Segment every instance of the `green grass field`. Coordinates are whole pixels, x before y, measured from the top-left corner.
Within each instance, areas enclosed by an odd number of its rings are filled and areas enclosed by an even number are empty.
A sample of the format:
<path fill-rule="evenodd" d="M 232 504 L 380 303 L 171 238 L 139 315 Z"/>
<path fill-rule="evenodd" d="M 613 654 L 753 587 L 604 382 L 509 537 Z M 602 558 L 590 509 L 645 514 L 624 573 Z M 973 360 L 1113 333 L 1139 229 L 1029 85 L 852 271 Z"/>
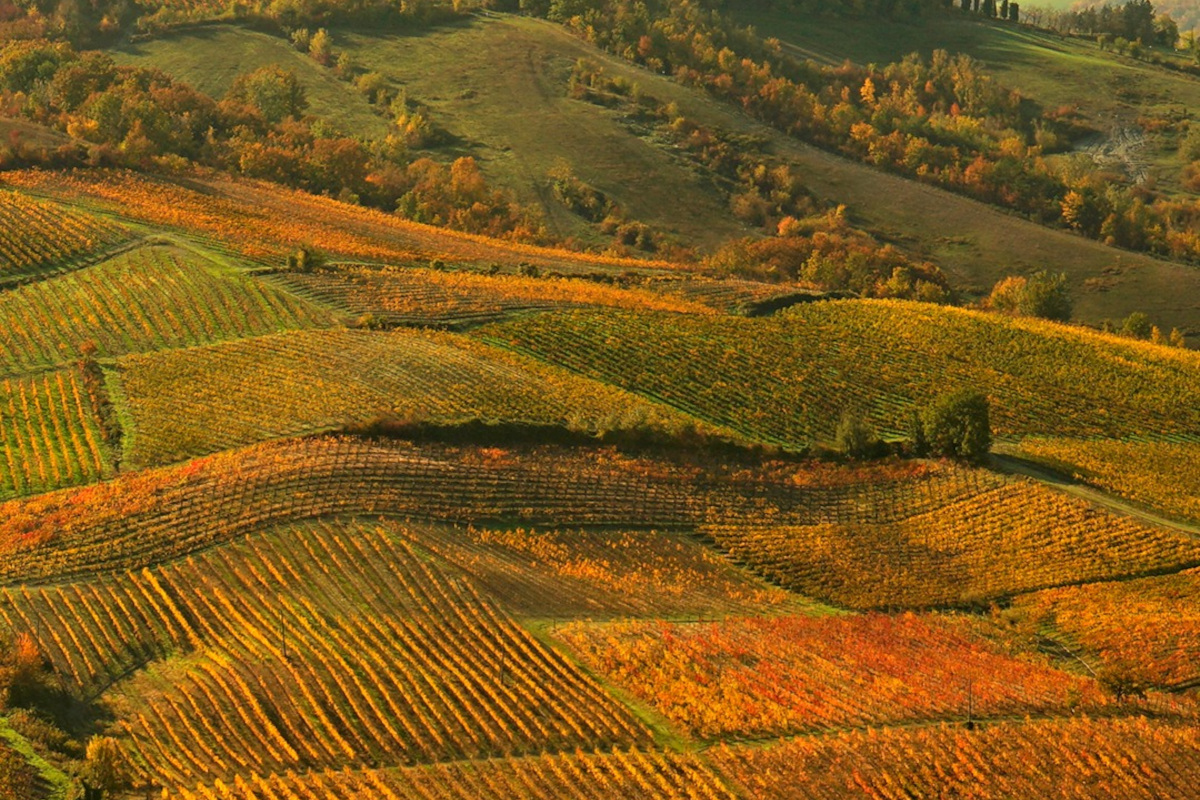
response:
<path fill-rule="evenodd" d="M 541 209 L 550 231 L 600 244 L 602 237 L 552 198 L 545 171 L 565 160 L 581 179 L 608 193 L 631 216 L 703 250 L 748 231 L 730 215 L 723 196 L 665 143 L 641 137 L 619 120 L 619 112 L 567 98 L 566 82 L 571 65 L 581 57 L 597 62 L 609 75 L 627 78 L 661 102 L 675 102 L 685 116 L 720 130 L 763 137 L 772 155 L 794 166 L 817 197 L 846 205 L 852 220 L 916 256 L 934 261 L 968 294 L 984 293 L 1003 276 L 1041 269 L 1064 270 L 1071 280 L 1078 318 L 1095 324 L 1142 310 L 1164 329 L 1200 330 L 1200 314 L 1191 298 L 1200 295 L 1200 270 L 1110 248 L 1074 235 L 1037 226 L 1017 216 L 820 151 L 759 124 L 736 110 L 671 80 L 605 55 L 546 21 L 495 14 L 415 34 L 386 34 L 365 30 L 333 30 L 334 50 L 348 52 L 359 66 L 380 72 L 429 110 L 434 123 L 453 136 L 453 143 L 433 152 L 439 158 L 474 155 L 491 181 Z M 225 63 L 258 64 L 273 56 L 295 66 L 313 86 L 328 77 L 328 98 L 310 88 L 314 112 L 370 121 L 365 131 L 380 122 L 357 93 L 290 48 L 287 42 L 225 25 L 136 44 L 139 63 L 159 67 L 221 95 L 236 71 Z M 930 30 L 879 23 L 844 22 L 821 28 L 788 18 L 765 20 L 762 31 L 816 44 L 870 59 L 897 57 L 914 48 L 908 37 L 921 36 L 925 47 L 946 46 L 957 40 L 1011 58 L 1025 76 L 1040 76 L 1053 65 L 1041 52 L 1056 44 L 1027 32 L 951 19 Z M 1066 43 L 1077 65 L 1063 74 L 1101 82 L 1078 94 L 1062 86 L 1070 101 L 1112 95 L 1111 81 L 1161 80 L 1173 82 L 1146 91 L 1189 98 L 1200 83 L 1104 55 L 1084 44 Z M 202 55 L 216 41 L 229 56 L 214 67 Z M 448 65 L 446 69 L 427 70 L 428 62 Z"/>
<path fill-rule="evenodd" d="M 514 190 L 523 201 L 539 205 L 557 234 L 595 238 L 595 232 L 551 197 L 547 172 L 562 160 L 570 164 L 581 179 L 605 192 L 632 217 L 674 234 L 687 245 L 712 245 L 725 238 L 746 233 L 742 225 L 732 218 L 721 195 L 689 166 L 661 146 L 633 135 L 611 111 L 567 97 L 567 82 L 573 64 L 580 58 L 604 58 L 592 48 L 550 23 L 513 17 L 501 19 L 480 19 L 412 35 L 380 35 L 374 32 L 336 32 L 335 38 L 358 63 L 389 78 L 431 109 L 433 121 L 457 137 L 453 152 L 474 155 L 490 179 Z M 657 94 L 665 82 L 611 59 L 602 59 L 613 74 L 629 76 Z M 444 69 L 428 69 L 430 63 L 444 65 Z"/>
<path fill-rule="evenodd" d="M 227 93 L 237 76 L 266 66 L 277 65 L 295 73 L 306 90 L 310 113 L 328 120 L 346 134 L 380 138 L 388 134 L 388 121 L 377 115 L 364 96 L 281 38 L 233 26 L 207 26 L 148 40 L 124 44 L 109 52 L 119 63 L 158 68 L 219 100 Z"/>

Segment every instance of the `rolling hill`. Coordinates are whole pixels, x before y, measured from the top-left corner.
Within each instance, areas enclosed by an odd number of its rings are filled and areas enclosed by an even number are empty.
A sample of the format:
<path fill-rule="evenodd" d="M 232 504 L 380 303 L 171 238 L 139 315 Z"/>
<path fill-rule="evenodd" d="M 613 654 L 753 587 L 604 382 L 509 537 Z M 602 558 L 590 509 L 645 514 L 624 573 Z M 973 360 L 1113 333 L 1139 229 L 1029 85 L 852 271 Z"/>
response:
<path fill-rule="evenodd" d="M 93 147 L 86 167 L 0 170 L 0 798 L 70 800 L 90 782 L 115 800 L 152 796 L 182 800 L 534 800 L 980 797 L 1195 798 L 1200 781 L 1196 603 L 1200 596 L 1200 353 L 1062 323 L 934 303 L 821 293 L 809 286 L 712 275 L 697 261 L 629 257 L 471 235 L 170 158 L 147 158 L 136 170 L 99 166 L 122 154 Z M 683 83 L 609 57 L 547 22 L 490 11 L 445 24 L 329 24 L 336 50 L 426 111 L 447 139 L 423 154 L 476 157 L 491 180 L 541 208 L 551 230 L 602 245 L 597 228 L 554 198 L 545 173 L 562 162 L 638 219 L 703 250 L 749 231 L 729 210 L 729 185 L 630 105 L 645 96 L 676 103 L 679 113 L 793 169 L 817 196 L 809 222 L 846 212 L 883 240 L 939 262 L 965 290 L 1038 267 L 1067 271 L 1084 321 L 1145 310 L 1159 323 L 1200 330 L 1199 269 L 1124 253 L 799 143 Z M 1047 104 L 1063 79 L 1080 92 L 1128 77 L 1137 93 L 1116 101 L 1163 113 L 1180 78 L 1021 29 L 945 21 L 919 28 L 863 21 L 832 27 L 796 16 L 758 17 L 797 52 L 859 59 L 953 37 Z M 122 62 L 156 65 L 221 96 L 237 72 L 278 61 L 298 70 L 316 114 L 375 143 L 392 130 L 360 92 L 274 35 L 225 21 L 112 44 Z M 574 98 L 569 85 L 581 57 L 639 89 L 611 106 Z M 937 449 L 985 428 L 995 445 L 969 461 Z M 237 9 L 193 4 L 170 13 L 227 16 Z M 813 256 L 849 262 L 863 253 L 833 249 Z"/>
<path fill-rule="evenodd" d="M 808 189 L 824 202 L 846 205 L 851 218 L 884 240 L 941 266 L 963 292 L 983 293 L 1002 277 L 1041 269 L 1062 270 L 1070 276 L 1078 318 L 1096 325 L 1141 309 L 1163 326 L 1191 332 L 1200 327 L 1200 310 L 1193 299 L 1200 287 L 1200 270 L 1108 247 L 1062 231 L 1048 229 L 983 204 L 832 155 L 780 134 L 713 98 L 601 52 L 546 21 L 492 13 L 427 31 L 385 35 L 358 29 L 333 29 L 334 45 L 421 104 L 452 138 L 440 156 L 473 155 L 488 178 L 539 210 L 553 233 L 599 244 L 595 229 L 553 197 L 547 172 L 568 163 L 581 180 L 601 190 L 633 218 L 668 233 L 683 244 L 709 251 L 722 241 L 752 232 L 732 216 L 720 179 L 683 156 L 651 128 L 632 122 L 626 112 L 570 98 L 567 84 L 574 63 L 584 58 L 701 124 L 764 142 L 769 157 L 794 166 Z M 1200 81 L 1108 55 L 1081 43 L 1058 43 L 1045 35 L 956 19 L 921 27 L 848 21 L 829 31 L 793 17 L 746 18 L 801 48 L 801 53 L 839 62 L 848 55 L 870 61 L 899 58 L 911 51 L 944 47 L 971 52 L 997 68 L 997 75 L 1050 109 L 1090 99 L 1081 110 L 1097 130 L 1109 133 L 1113 116 L 1170 114 L 1200 89 Z M 260 35 L 221 27 L 173 35 L 144 50 L 142 61 L 203 85 L 210 70 L 191 56 L 213 37 L 238 52 L 253 54 L 263 45 Z M 362 98 L 349 84 L 342 84 L 345 101 L 322 106 L 314 99 L 314 112 L 354 107 Z M 1105 105 L 1115 82 L 1140 92 Z M 1176 181 L 1183 165 L 1176 160 L 1164 168 L 1164 181 Z M 1148 148 L 1174 148 L 1173 134 Z M 454 65 L 441 71 L 423 68 L 429 62 Z M 1082 93 L 1063 87 L 1092 86 Z"/>

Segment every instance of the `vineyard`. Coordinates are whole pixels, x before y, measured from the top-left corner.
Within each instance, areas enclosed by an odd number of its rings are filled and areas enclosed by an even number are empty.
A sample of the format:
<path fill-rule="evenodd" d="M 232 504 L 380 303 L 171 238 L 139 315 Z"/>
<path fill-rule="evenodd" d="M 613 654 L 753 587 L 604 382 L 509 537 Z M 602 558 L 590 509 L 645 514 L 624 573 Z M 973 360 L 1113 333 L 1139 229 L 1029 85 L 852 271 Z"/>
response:
<path fill-rule="evenodd" d="M 514 267 L 522 262 L 565 274 L 632 270 L 653 272 L 676 268 L 668 263 L 607 257 L 506 242 L 406 221 L 399 217 L 268 183 L 221 177 L 174 182 L 169 179 L 116 170 L 77 170 L 69 172 L 31 171 L 6 171 L 0 183 L 55 196 L 65 201 L 86 201 L 133 220 L 211 239 L 251 259 L 278 266 L 301 244 L 347 259 L 396 264 L 437 259 L 450 263 L 503 264 Z"/>
<path fill-rule="evenodd" d="M 130 233 L 117 225 L 67 206 L 33 199 L 20 192 L 0 190 L 0 284 L 10 283 L 65 270 L 94 257 L 99 252 L 112 247 L 130 238 Z"/>
<path fill-rule="evenodd" d="M 934 607 L 976 604 L 1050 586 L 1142 575 L 1200 564 L 1200 541 L 1178 532 L 1147 526 L 1129 517 L 1119 516 L 1021 478 L 966 493 L 926 494 L 937 485 L 901 484 L 892 500 L 895 508 L 911 508 L 911 516 L 888 518 L 878 513 L 882 503 L 857 518 L 797 525 L 783 523 L 704 526 L 703 530 L 723 550 L 793 591 L 854 608 Z"/>
<path fill-rule="evenodd" d="M 26 495 L 90 482 L 108 475 L 111 471 L 111 462 L 95 411 L 81 375 L 76 370 L 63 370 L 17 379 L 0 379 L 0 444 L 3 448 L 3 456 L 0 460 L 0 498 Z"/>
<path fill-rule="evenodd" d="M 687 416 L 616 389 L 454 335 L 415 331 L 378 332 L 338 330 L 295 332 L 196 349 L 132 356 L 119 361 L 118 372 L 134 428 L 127 440 L 127 462 L 141 466 L 167 463 L 269 439 L 366 423 L 381 417 L 450 423 L 476 419 L 559 424 L 578 430 L 595 431 L 640 425 L 672 431 L 694 424 Z"/>
<path fill-rule="evenodd" d="M 343 438 L 312 438 L 267 444 L 199 459 L 184 465 L 131 473 L 111 482 L 0 504 L 0 585 L 75 578 L 108 571 L 139 569 L 235 539 L 272 524 L 336 514 L 374 515 L 463 525 L 488 523 L 633 528 L 689 528 L 709 520 L 744 520 L 802 512 L 828 489 L 811 490 L 782 480 L 776 470 L 629 456 L 604 448 L 519 447 L 510 449 L 374 442 Z"/>
<path fill-rule="evenodd" d="M 1102 489 L 1176 518 L 1200 521 L 1200 472 L 1197 468 L 1197 460 L 1200 455 L 1200 442 L 1193 440 L 1184 442 L 1113 440 L 1028 439 L 1021 442 L 1017 450 L 1020 455 L 1061 470 Z"/>
<path fill-rule="evenodd" d="M 170 795 L 171 800 L 347 800 L 368 797 L 391 800 L 411 798 L 447 800 L 509 800 L 516 797 L 532 800 L 557 800 L 564 797 L 607 798 L 655 797 L 664 800 L 732 800 L 737 796 L 730 792 L 705 764 L 696 757 L 631 748 L 606 754 L 575 753 L 372 771 L 329 771 L 304 775 L 289 774 L 235 779 L 233 785 L 223 784 Z"/>
<path fill-rule="evenodd" d="M 847 409 L 865 413 L 880 433 L 904 436 L 913 406 L 927 403 L 950 388 L 969 387 L 989 394 L 993 428 L 1001 436 L 1200 436 L 1200 355 L 1049 324 L 925 304 L 893 301 L 807 303 L 770 318 L 755 319 L 580 310 L 537 315 L 481 329 L 479 336 L 643 395 L 766 442 L 801 444 L 832 440 L 837 421 Z"/>
<path fill-rule="evenodd" d="M 1174 688 L 1200 686 L 1200 572 L 1192 570 L 1177 574 L 1132 581 L 1094 584 L 1050 590 L 1019 598 L 1014 605 L 1017 610 L 1035 622 L 1067 637 L 1095 656 L 1104 667 L 1141 685 Z"/>
<path fill-rule="evenodd" d="M 135 609 L 156 616 L 155 625 L 168 631 L 179 657 L 147 667 L 108 696 L 143 782 L 180 788 L 246 774 L 515 755 L 649 743 L 649 733 L 578 671 L 523 631 L 458 575 L 445 572 L 377 526 L 327 523 L 279 530 L 124 579 L 146 601 Z M 70 631 L 70 639 L 54 639 L 47 655 L 78 690 L 94 684 L 113 659 L 106 654 L 128 635 L 121 627 L 139 625 L 112 583 L 71 588 L 92 598 L 87 614 L 27 593 L 5 599 L 25 619 L 45 619 L 45 629 Z M 154 629 L 134 632 L 135 639 L 154 638 Z"/>
<path fill-rule="evenodd" d="M 186 252 L 168 247 L 143 247 L 93 267 L 0 293 L 0 372 L 16 374 L 82 357 L 85 343 L 100 357 L 188 346 L 297 328 L 330 325 L 332 314 Z"/>
<path fill-rule="evenodd" d="M 806 284 L 727 279 L 664 261 L 627 259 L 455 233 L 350 203 L 148 157 L 171 175 L 115 169 L 8 169 L 0 174 L 0 800 L 71 800 L 95 780 L 111 800 L 654 800 L 1200 799 L 1200 353 L 996 312 L 894 300 L 819 300 Z M 354 95 L 380 127 L 417 113 L 421 103 L 347 50 L 364 35 L 329 16 L 337 50 L 316 30 L 290 30 L 307 66 Z M 920 455 L 923 437 L 944 453 L 937 403 L 959 389 L 985 394 L 997 455 L 968 462 Z M 799 179 L 767 163 L 718 175 L 746 186 L 729 204 L 785 235 L 815 223 L 774 196 Z M 323 138 L 310 119 L 266 126 L 279 145 L 313 136 L 312 151 L 341 158 L 360 144 Z M 661 119 L 717 162 L 755 136 L 714 139 L 673 112 Z M 21 64 L 67 58 L 50 42 L 0 43 L 0 79 Z M 124 145 L 86 150 L 90 163 L 130 163 L 151 134 L 138 119 Z M 514 72 L 559 85 L 580 43 Z M 257 138 L 257 99 L 203 107 Z M 378 170 L 379 197 L 416 197 L 413 174 Z M 210 0 L 162 6 L 154 25 L 209 15 Z M 694 24 L 699 8 L 683 1 L 668 8 L 682 26 Z M 277 89 L 275 73 L 244 85 L 247 98 Z M 0 86 L 10 110 L 39 98 Z M 420 17 L 431 9 L 418 2 L 378 14 Z M 71 62 L 86 74 L 107 64 L 88 53 Z M 437 127 L 446 155 L 468 140 Z M 510 170 L 517 151 L 494 149 L 491 160 Z M 5 165 L 31 163 L 14 138 Z M 268 142 L 253 154 L 265 166 L 279 157 Z M 46 35 L 73 21 L 44 16 Z M 91 97 L 85 114 L 117 112 Z M 625 128 L 613 108 L 586 107 Z M 183 101 L 153 84 L 154 102 Z M 622 114 L 641 108 L 634 83 Z M 416 23 L 393 44 L 427 34 Z M 870 79 L 857 96 L 879 103 Z"/>
<path fill-rule="evenodd" d="M 1000 653 L 972 634 L 968 619 L 907 616 L 793 616 L 732 618 L 712 623 L 671 623 L 660 621 L 566 624 L 555 631 L 590 667 L 652 707 L 689 735 L 701 738 L 774 736 L 921 721 L 1076 713 L 1104 714 L 1118 711 L 1115 701 L 1093 680 L 1062 672 L 1045 664 Z M 1170 698 L 1153 694 L 1146 702 L 1170 711 L 1178 705 Z"/>
<path fill-rule="evenodd" d="M 489 322 L 519 312 L 578 306 L 595 306 L 695 313 L 712 313 L 707 307 L 680 297 L 665 296 L 638 289 L 622 289 L 605 284 L 582 280 L 535 278 L 415 268 L 382 268 L 344 266 L 336 269 L 313 273 L 283 273 L 276 279 L 295 293 L 313 297 L 353 315 L 369 314 L 379 322 L 390 325 L 459 326 Z"/>
<path fill-rule="evenodd" d="M 1074 719 L 994 724 L 971 732 L 959 726 L 863 732 L 820 738 L 798 738 L 767 747 L 719 746 L 710 751 L 719 767 L 752 795 L 763 800 L 822 800 L 835 797 L 892 800 L 956 797 L 996 800 L 1022 798 L 1121 800 L 1150 800 L 1195 797 L 1194 775 L 1200 767 L 1200 730 L 1196 726 L 1146 720 L 1102 720 Z"/>
<path fill-rule="evenodd" d="M 513 612 L 528 617 L 644 617 L 738 613 L 771 613 L 813 607 L 783 590 L 756 581 L 692 538 L 663 532 L 621 531 L 495 529 L 470 527 L 463 529 L 434 528 L 420 531 L 420 543 L 470 574 L 483 591 Z"/>

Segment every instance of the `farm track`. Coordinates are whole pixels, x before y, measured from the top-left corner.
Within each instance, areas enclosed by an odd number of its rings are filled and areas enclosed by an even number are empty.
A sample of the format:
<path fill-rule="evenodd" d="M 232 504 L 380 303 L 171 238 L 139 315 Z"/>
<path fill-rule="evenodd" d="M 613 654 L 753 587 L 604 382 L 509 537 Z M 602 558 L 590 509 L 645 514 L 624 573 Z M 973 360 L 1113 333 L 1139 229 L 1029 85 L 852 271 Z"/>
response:
<path fill-rule="evenodd" d="M 1191 538 L 1200 539 L 1200 525 L 1170 518 L 1160 515 L 1048 468 L 1013 455 L 992 453 L 993 464 L 1004 472 L 1022 475 L 1049 487 L 1074 496 L 1118 514 L 1131 517 L 1150 525 L 1174 530 Z"/>

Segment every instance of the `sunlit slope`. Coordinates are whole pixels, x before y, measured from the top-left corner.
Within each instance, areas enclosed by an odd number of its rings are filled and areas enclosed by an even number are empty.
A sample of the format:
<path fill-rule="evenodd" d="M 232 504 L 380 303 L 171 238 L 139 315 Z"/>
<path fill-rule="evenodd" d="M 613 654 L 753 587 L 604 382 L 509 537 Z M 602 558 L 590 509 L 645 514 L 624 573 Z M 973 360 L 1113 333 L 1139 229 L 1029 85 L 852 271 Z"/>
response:
<path fill-rule="evenodd" d="M 827 202 L 845 204 L 852 219 L 887 240 L 944 268 L 958 288 L 984 293 L 1002 276 L 1045 268 L 1065 271 L 1070 277 L 1078 318 L 1094 323 L 1142 309 L 1161 326 L 1200 329 L 1200 311 L 1192 298 L 1200 295 L 1200 270 L 1112 249 L 1063 231 L 1051 230 L 977 202 L 822 152 L 753 121 L 732 106 L 594 49 L 549 22 L 507 15 L 491 15 L 435 29 L 404 34 L 333 30 L 335 49 L 343 49 L 365 68 L 378 71 L 429 110 L 434 122 L 454 137 L 451 145 L 429 152 L 437 158 L 473 155 L 493 184 L 513 191 L 525 202 L 541 208 L 551 232 L 601 243 L 603 239 L 555 200 L 545 171 L 565 161 L 582 180 L 604 191 L 633 218 L 674 234 L 683 244 L 711 248 L 719 241 L 748 232 L 733 217 L 710 177 L 682 160 L 670 144 L 623 119 L 623 113 L 567 98 L 566 80 L 572 64 L 581 57 L 601 65 L 607 75 L 627 80 L 660 103 L 674 102 L 683 115 L 719 130 L 762 137 L 773 156 L 794 166 L 812 192 Z M 201 34 L 184 33 L 148 44 L 168 71 L 211 35 L 240 51 L 260 47 L 259 35 L 221 28 Z M 998 36 L 997 55 L 1054 88 L 1045 65 L 1029 57 L 1042 46 L 970 23 L 960 23 L 987 42 Z M 1170 75 L 1088 52 L 1068 62 L 1082 80 L 1101 80 L 1111 67 L 1118 81 L 1131 69 L 1147 75 Z M 857 36 L 855 47 L 881 41 L 907 54 L 909 26 L 896 36 L 886 27 Z M 812 36 L 837 49 L 843 28 L 861 23 L 839 21 L 837 25 L 813 24 Z M 1105 83 L 1092 91 L 1072 95 L 1062 102 L 1080 102 L 1080 96 L 1111 97 L 1113 87 Z M 425 257 L 456 258 L 456 248 L 421 247 Z M 771 35 L 791 32 L 791 20 L 761 27 Z M 397 256 L 384 257 L 355 248 L 359 258 L 387 261 Z M 265 219 L 259 227 L 277 227 L 277 220 Z M 448 67 L 426 70 L 431 61 Z M 1093 70 L 1092 57 L 1104 62 Z M 1042 101 L 1055 108 L 1054 97 Z"/>
<path fill-rule="evenodd" d="M 650 272 L 674 269 L 674 265 L 661 262 L 614 258 L 507 242 L 406 221 L 397 216 L 285 188 L 270 183 L 218 176 L 174 179 L 126 171 L 96 169 L 67 172 L 17 171 L 4 173 L 0 183 L 25 187 L 70 203 L 92 207 L 142 223 L 201 239 L 242 256 L 279 268 L 301 246 L 313 247 L 333 258 L 392 264 L 436 260 L 457 264 L 498 265 L 511 272 L 521 263 L 568 274 L 631 270 Z"/>
<path fill-rule="evenodd" d="M 675 410 L 536 361 L 451 335 L 415 331 L 377 332 L 338 330 L 288 333 L 210 347 L 128 357 L 116 366 L 126 408 L 134 426 L 125 439 L 128 462 L 140 466 L 168 463 L 270 439 L 372 422 L 380 418 L 454 424 L 472 420 L 557 424 L 585 431 L 600 431 L 640 424 L 670 430 L 688 425 L 689 418 Z"/>
<path fill-rule="evenodd" d="M 1195 724 L 1134 719 L 1112 721 L 1079 719 L 1003 723 L 969 730 L 962 725 L 856 732 L 827 737 L 798 738 L 765 748 L 752 745 L 716 748 L 712 753 L 718 766 L 752 796 L 764 800 L 814 800 L 831 797 L 859 797 L 967 796 L 997 800 L 1016 797 L 1085 797 L 1106 800 L 1157 800 L 1164 797 L 1186 797 L 1194 794 L 1198 740 Z"/>
<path fill-rule="evenodd" d="M 328 120 L 345 135 L 384 138 L 390 129 L 386 118 L 377 114 L 363 95 L 281 37 L 234 26 L 205 26 L 161 37 L 126 43 L 108 52 L 119 64 L 160 69 L 218 100 L 225 96 L 238 76 L 269 66 L 277 66 L 295 74 L 305 91 L 309 113 Z"/>
<path fill-rule="evenodd" d="M 951 390 L 972 389 L 989 395 L 993 429 L 999 436 L 1200 436 L 1200 355 L 1036 321 L 1014 319 L 967 310 L 896 301 L 835 301 L 798 306 L 774 318 L 712 320 L 688 316 L 623 312 L 553 312 L 484 328 L 475 335 L 661 401 L 761 440 L 797 446 L 831 441 L 838 421 L 845 411 L 862 412 L 884 435 L 903 436 L 914 409 Z"/>
<path fill-rule="evenodd" d="M 60 627 L 53 615 L 84 607 L 75 631 L 49 652 L 68 690 L 83 691 L 130 655 L 107 649 L 115 641 L 166 641 L 171 657 L 154 662 L 109 694 L 116 732 L 123 736 L 138 776 L 162 786 L 182 788 L 243 775 L 356 766 L 390 765 L 650 744 L 649 732 L 579 669 L 534 639 L 459 573 L 431 562 L 387 525 L 325 522 L 283 529 L 210 550 L 191 559 L 116 579 L 77 585 L 72 593 L 22 594 L 3 613 L 25 629 L 32 617 Z"/>
<path fill-rule="evenodd" d="M 590 280 L 481 274 L 477 271 L 447 271 L 414 267 L 380 269 L 354 265 L 339 266 L 311 273 L 284 273 L 271 278 L 295 293 L 316 299 L 354 317 L 366 315 L 377 324 L 446 327 L 470 326 L 524 312 L 569 307 L 594 306 L 713 314 L 703 295 L 691 300 L 686 292 L 714 286 L 721 289 L 722 282 L 683 278 L 624 288 Z"/>
<path fill-rule="evenodd" d="M 1091 439 L 1039 438 L 1023 441 L 1016 451 L 1021 457 L 1033 460 L 1113 494 L 1176 519 L 1200 522 L 1200 441 L 1136 441 L 1113 439 Z"/>
<path fill-rule="evenodd" d="M 332 325 L 334 315 L 329 311 L 195 253 L 170 246 L 144 246 L 93 266 L 0 293 L 0 374 L 20 374 L 86 356 L 109 357 L 135 352 L 177 348 L 292 329 Z"/>
<path fill-rule="evenodd" d="M 0 500 L 91 482 L 109 476 L 113 469 L 111 449 L 105 439 L 95 400 L 96 386 L 78 369 L 45 372 L 22 378 L 0 378 Z"/>
<path fill-rule="evenodd" d="M 71 207 L 69 199 L 61 204 L 39 200 L 19 192 L 0 190 L 0 285 L 16 283 L 68 269 L 98 257 L 107 249 L 111 249 L 132 238 L 132 234 L 119 225 Z"/>
<path fill-rule="evenodd" d="M 762 34 L 779 37 L 791 55 L 837 65 L 848 59 L 859 64 L 896 62 L 914 51 L 926 56 L 936 49 L 967 54 L 983 62 L 989 74 L 1006 87 L 1014 89 L 1046 111 L 1069 110 L 1097 134 L 1079 142 L 1080 149 L 1093 153 L 1105 140 L 1127 131 L 1133 136 L 1102 159 L 1104 167 L 1131 175 L 1152 174 L 1155 188 L 1181 191 L 1180 174 L 1186 162 L 1176 154 L 1180 133 L 1175 123 L 1200 101 L 1200 78 L 1100 49 L 1094 41 L 998 22 L 990 23 L 958 13 L 933 14 L 917 21 L 891 21 L 871 17 L 838 19 L 836 23 L 804 15 L 739 6 L 730 9 L 741 21 L 755 25 Z M 1170 50 L 1159 49 L 1157 55 L 1171 58 Z M 1155 10 L 1162 13 L 1161 3 L 1155 3 Z"/>

